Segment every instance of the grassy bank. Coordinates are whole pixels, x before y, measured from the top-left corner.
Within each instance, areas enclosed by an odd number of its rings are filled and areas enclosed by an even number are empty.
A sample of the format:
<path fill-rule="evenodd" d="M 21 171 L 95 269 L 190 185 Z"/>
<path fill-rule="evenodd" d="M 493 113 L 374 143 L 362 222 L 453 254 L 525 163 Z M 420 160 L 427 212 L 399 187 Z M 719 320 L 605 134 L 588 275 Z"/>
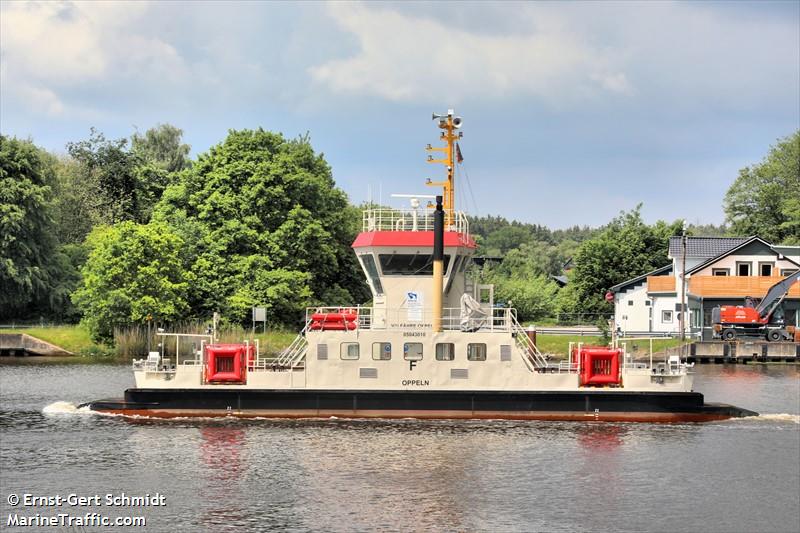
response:
<path fill-rule="evenodd" d="M 113 355 L 114 351 L 112 347 L 94 343 L 91 339 L 88 330 L 79 325 L 65 325 L 65 326 L 34 328 L 4 329 L 0 330 L 0 333 L 20 333 L 29 335 L 58 346 L 78 356 L 108 356 Z"/>
<path fill-rule="evenodd" d="M 604 344 L 600 336 L 557 335 L 539 334 L 537 337 L 537 344 L 540 350 L 544 353 L 549 353 L 561 357 L 566 357 L 568 353 L 569 342 L 597 345 Z M 626 344 L 627 351 L 635 357 L 643 356 L 649 354 L 650 346 L 649 341 L 643 340 L 631 340 L 625 341 L 624 339 L 620 342 Z M 660 352 L 670 347 L 678 346 L 682 343 L 679 339 L 665 338 L 660 338 L 653 341 L 653 353 Z"/>
<path fill-rule="evenodd" d="M 141 328 L 133 328 L 118 332 L 116 348 L 91 342 L 88 331 L 80 325 L 56 327 L 2 330 L 7 333 L 25 333 L 61 347 L 79 356 L 105 357 L 112 356 L 125 360 L 144 357 L 146 350 L 146 330 Z M 254 335 L 248 330 L 240 328 L 229 328 L 219 332 L 220 342 L 240 342 L 246 339 L 252 341 L 258 338 L 262 354 L 274 355 L 289 345 L 298 332 L 286 330 L 272 330 Z M 560 357 L 567 357 L 569 342 L 602 345 L 601 337 L 596 336 L 538 334 L 537 343 L 541 351 Z M 650 346 L 648 341 L 626 341 L 628 350 L 634 357 L 648 355 Z M 671 347 L 680 345 L 680 340 L 668 338 L 653 340 L 653 352 L 659 352 Z M 158 341 L 154 340 L 151 345 L 156 346 Z"/>

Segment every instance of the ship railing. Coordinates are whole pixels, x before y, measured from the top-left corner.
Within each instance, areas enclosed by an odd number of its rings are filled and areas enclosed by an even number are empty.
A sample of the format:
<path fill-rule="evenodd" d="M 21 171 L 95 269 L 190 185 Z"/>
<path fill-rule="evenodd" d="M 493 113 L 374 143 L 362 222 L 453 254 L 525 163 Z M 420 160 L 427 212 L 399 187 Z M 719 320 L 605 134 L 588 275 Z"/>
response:
<path fill-rule="evenodd" d="M 311 307 L 306 310 L 306 321 L 311 331 L 322 330 L 338 330 L 355 334 L 364 330 L 376 330 L 405 331 L 431 329 L 433 325 L 433 311 L 429 308 L 419 308 L 409 307 L 380 310 L 381 322 L 377 323 L 377 311 L 374 307 L 360 306 L 333 306 L 331 307 Z M 514 308 L 486 308 L 480 313 L 467 314 L 459 307 L 443 308 L 441 318 L 443 331 L 484 332 L 503 332 L 507 333 L 512 331 L 515 312 Z M 342 314 L 353 314 L 357 317 L 346 325 L 339 321 Z M 323 319 L 314 320 L 315 315 Z"/>
<path fill-rule="evenodd" d="M 433 231 L 434 208 L 402 209 L 380 208 L 364 209 L 362 217 L 362 231 L 366 232 L 383 231 Z M 469 224 L 467 216 L 464 212 L 452 210 L 445 210 L 446 231 L 452 231 L 460 233 L 465 236 L 469 236 Z"/>
<path fill-rule="evenodd" d="M 278 355 L 271 363 L 272 367 L 294 369 L 303 366 L 308 347 L 308 342 L 306 337 L 306 333 L 311 323 L 311 319 L 307 318 L 305 325 L 289 346 Z"/>
<path fill-rule="evenodd" d="M 174 373 L 178 365 L 201 365 L 204 345 L 213 342 L 213 336 L 205 334 L 175 333 L 159 331 L 156 335 L 160 340 L 155 350 L 150 350 L 147 357 L 143 359 L 134 359 L 132 365 L 133 371 L 144 371 L 154 373 Z"/>
<path fill-rule="evenodd" d="M 549 364 L 546 357 L 541 353 L 535 343 L 529 337 L 526 330 L 518 323 L 515 313 L 510 313 L 511 324 L 513 333 L 514 333 L 517 347 L 521 352 L 526 366 L 532 371 L 541 371 L 556 367 Z"/>

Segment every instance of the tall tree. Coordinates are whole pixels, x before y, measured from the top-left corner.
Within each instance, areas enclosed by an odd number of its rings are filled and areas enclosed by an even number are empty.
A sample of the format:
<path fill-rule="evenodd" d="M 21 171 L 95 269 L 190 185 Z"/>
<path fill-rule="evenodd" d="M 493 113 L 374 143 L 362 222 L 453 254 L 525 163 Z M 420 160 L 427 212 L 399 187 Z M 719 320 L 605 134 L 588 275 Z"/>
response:
<path fill-rule="evenodd" d="M 159 124 L 149 129 L 142 135 L 135 133 L 131 136 L 132 151 L 138 155 L 142 160 L 155 166 L 169 173 L 180 171 L 192 165 L 189 158 L 190 146 L 182 142 L 183 130 L 169 124 Z"/>
<path fill-rule="evenodd" d="M 670 224 L 660 221 L 650 227 L 641 220 L 640 205 L 632 211 L 622 213 L 616 218 L 599 234 L 581 245 L 574 258 L 574 272 L 569 286 L 569 294 L 564 296 L 561 301 L 563 306 L 574 305 L 573 309 L 561 308 L 561 312 L 574 313 L 610 313 L 613 306 L 604 300 L 604 294 L 613 285 L 665 265 L 669 261 L 667 256 L 669 238 L 680 233 L 682 224 L 680 220 Z"/>
<path fill-rule="evenodd" d="M 359 219 L 357 210 L 350 208 L 343 192 L 335 187 L 330 168 L 322 155 L 315 153 L 307 138 L 288 140 L 281 135 L 259 129 L 230 132 L 226 140 L 200 156 L 191 168 L 180 173 L 177 181 L 168 187 L 154 214 L 154 219 L 166 221 L 185 239 L 187 256 L 197 277 L 191 296 L 192 309 L 203 317 L 218 309 L 234 321 L 248 321 L 250 306 L 265 303 L 276 322 L 294 323 L 304 306 L 315 301 L 339 304 L 362 302 L 369 297 L 350 247 Z"/>
<path fill-rule="evenodd" d="M 792 135 L 778 141 L 761 163 L 740 170 L 738 177 L 728 190 L 724 202 L 724 207 L 731 232 L 738 235 L 757 235 L 772 243 L 800 244 L 800 129 Z"/>
<path fill-rule="evenodd" d="M 91 203 L 88 214 L 97 222 L 111 224 L 126 220 L 143 221 L 139 182 L 136 170 L 140 163 L 139 157 L 127 148 L 127 139 L 109 140 L 100 132 L 92 127 L 89 139 L 66 144 L 69 154 L 79 165 L 79 178 L 89 186 L 91 191 Z"/>
<path fill-rule="evenodd" d="M 156 321 L 171 321 L 184 317 L 188 309 L 186 294 L 194 277 L 182 264 L 180 251 L 184 242 L 164 224 L 154 223 L 142 225 L 126 221 L 112 226 L 100 226 L 94 229 L 86 241 L 91 251 L 82 271 L 82 283 L 72 296 L 74 302 L 81 310 L 94 340 L 109 341 L 113 339 L 114 328 L 138 322 L 143 323 L 149 315 Z"/>
<path fill-rule="evenodd" d="M 49 209 L 53 182 L 52 168 L 48 163 L 44 154 L 30 142 L 0 135 L 0 316 L 14 316 L 25 311 L 35 301 L 46 296 L 52 281 L 53 261 L 57 246 Z"/>

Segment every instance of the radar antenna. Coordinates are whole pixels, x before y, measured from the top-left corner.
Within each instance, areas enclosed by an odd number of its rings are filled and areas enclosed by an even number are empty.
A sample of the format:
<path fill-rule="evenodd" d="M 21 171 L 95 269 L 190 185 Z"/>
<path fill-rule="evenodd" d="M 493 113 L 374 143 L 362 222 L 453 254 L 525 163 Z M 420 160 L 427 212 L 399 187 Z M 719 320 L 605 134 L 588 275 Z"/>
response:
<path fill-rule="evenodd" d="M 445 165 L 447 170 L 447 180 L 435 182 L 428 179 L 426 185 L 443 187 L 443 208 L 445 216 L 445 227 L 453 226 L 455 209 L 454 201 L 455 193 L 454 175 L 455 155 L 454 145 L 457 139 L 463 138 L 463 132 L 454 132 L 461 127 L 463 122 L 461 117 L 454 116 L 454 110 L 450 108 L 444 116 L 433 112 L 432 120 L 439 120 L 438 127 L 443 130 L 440 136 L 441 140 L 445 141 L 446 146 L 440 147 L 434 147 L 429 144 L 425 147 L 428 152 L 438 151 L 443 153 L 443 159 L 434 159 L 433 155 L 428 155 L 427 162 L 432 163 L 437 163 Z"/>

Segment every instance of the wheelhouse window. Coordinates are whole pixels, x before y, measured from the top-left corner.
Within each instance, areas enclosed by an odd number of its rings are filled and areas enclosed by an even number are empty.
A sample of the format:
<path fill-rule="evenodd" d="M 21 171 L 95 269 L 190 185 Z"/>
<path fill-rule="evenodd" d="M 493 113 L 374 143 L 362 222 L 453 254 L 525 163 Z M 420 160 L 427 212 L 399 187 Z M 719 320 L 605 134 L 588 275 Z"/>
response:
<path fill-rule="evenodd" d="M 487 353 L 487 348 L 485 343 L 470 343 L 467 347 L 467 361 L 485 361 Z"/>
<path fill-rule="evenodd" d="M 459 273 L 461 266 L 465 261 L 468 257 L 459 255 L 455 259 L 453 262 L 453 267 L 449 275 L 446 286 L 443 293 L 449 293 L 451 287 L 457 273 Z"/>
<path fill-rule="evenodd" d="M 453 343 L 437 343 L 435 357 L 437 361 L 450 361 L 454 360 L 455 356 L 455 349 Z"/>
<path fill-rule="evenodd" d="M 771 277 L 773 274 L 773 263 L 769 262 L 760 262 L 759 265 L 759 275 L 765 277 Z"/>
<path fill-rule="evenodd" d="M 372 360 L 391 360 L 391 343 L 387 342 L 375 342 L 372 346 Z"/>
<path fill-rule="evenodd" d="M 350 342 L 346 342 L 340 344 L 340 356 L 342 360 L 358 360 L 360 355 L 359 343 Z"/>
<path fill-rule="evenodd" d="M 406 275 L 416 275 L 431 276 L 433 272 L 433 266 L 432 255 L 428 254 L 379 254 L 379 261 L 383 275 L 387 276 Z M 450 260 L 450 255 L 445 255 L 443 262 L 443 271 L 447 271 Z"/>
<path fill-rule="evenodd" d="M 730 274 L 730 269 L 726 268 L 716 268 L 712 269 L 712 275 L 715 276 L 729 276 Z"/>
<path fill-rule="evenodd" d="M 404 343 L 404 348 L 403 348 L 405 360 L 414 361 L 422 360 L 423 356 L 423 343 Z"/>
<path fill-rule="evenodd" d="M 374 258 L 371 254 L 364 254 L 360 256 L 366 272 L 373 287 L 377 294 L 383 294 L 383 288 Z"/>
<path fill-rule="evenodd" d="M 662 323 L 672 323 L 673 317 L 673 312 L 670 310 L 665 310 L 663 311 L 662 312 Z"/>
<path fill-rule="evenodd" d="M 737 276 L 751 276 L 751 262 L 737 262 L 736 265 Z"/>

